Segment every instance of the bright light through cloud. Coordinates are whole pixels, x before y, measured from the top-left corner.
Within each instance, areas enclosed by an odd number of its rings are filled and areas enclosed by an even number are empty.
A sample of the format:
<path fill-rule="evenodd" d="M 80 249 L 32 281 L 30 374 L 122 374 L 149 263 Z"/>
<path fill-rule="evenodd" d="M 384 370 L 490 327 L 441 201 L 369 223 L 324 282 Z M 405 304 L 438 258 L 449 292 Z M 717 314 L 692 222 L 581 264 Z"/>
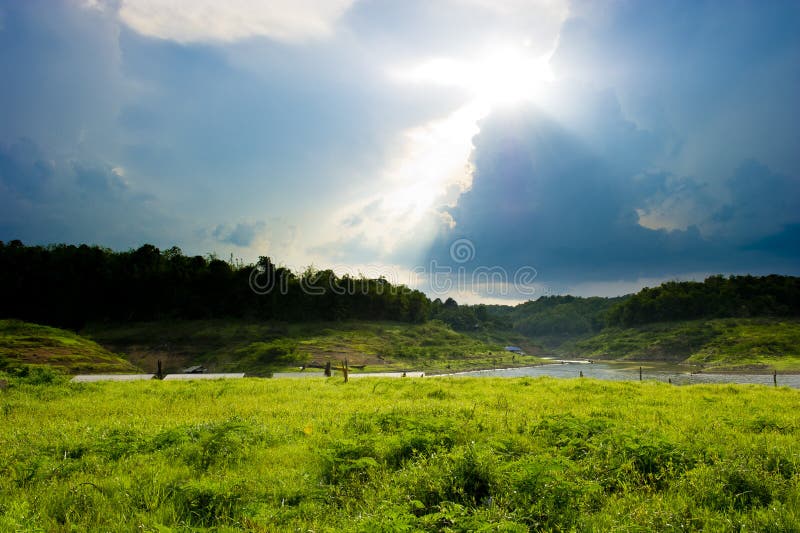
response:
<path fill-rule="evenodd" d="M 381 216 L 372 221 L 370 234 L 381 235 L 383 247 L 391 249 L 412 234 L 416 234 L 425 221 L 436 215 L 436 207 L 454 203 L 457 197 L 448 197 L 452 191 L 462 192 L 471 185 L 472 177 L 469 159 L 472 148 L 472 139 L 479 131 L 478 123 L 494 108 L 538 100 L 554 79 L 548 63 L 550 55 L 531 57 L 525 54 L 526 48 L 494 47 L 472 61 L 443 58 L 429 59 L 409 68 L 392 70 L 391 74 L 395 79 L 408 83 L 434 84 L 458 88 L 468 92 L 469 98 L 466 103 L 451 114 L 405 132 L 405 145 L 394 160 L 387 166 L 383 177 L 385 192 L 367 201 L 373 204 L 380 198 Z M 359 206 L 348 206 L 344 212 L 357 210 Z"/>
<path fill-rule="evenodd" d="M 535 100 L 553 80 L 553 75 L 549 65 L 550 54 L 532 58 L 518 48 L 510 47 L 499 47 L 489 50 L 475 60 L 459 60 L 448 58 L 432 58 L 412 67 L 392 71 L 393 75 L 400 80 L 417 83 L 431 83 L 463 89 L 470 93 L 473 98 L 489 108 L 501 105 L 508 105 L 527 100 Z"/>
<path fill-rule="evenodd" d="M 342 219 L 350 218 L 354 213 L 362 213 L 366 205 L 379 206 L 379 213 L 369 213 L 366 221 L 350 231 L 355 235 L 367 231 L 359 238 L 368 245 L 388 253 L 411 241 L 421 242 L 430 235 L 422 235 L 423 228 L 435 229 L 436 225 L 429 224 L 431 217 L 438 218 L 437 208 L 455 201 L 458 194 L 471 184 L 471 170 L 468 164 L 473 137 L 479 132 L 477 122 L 483 112 L 481 106 L 474 103 L 463 107 L 446 117 L 406 131 L 397 155 L 388 165 L 380 179 L 382 192 L 344 207 L 338 215 Z"/>

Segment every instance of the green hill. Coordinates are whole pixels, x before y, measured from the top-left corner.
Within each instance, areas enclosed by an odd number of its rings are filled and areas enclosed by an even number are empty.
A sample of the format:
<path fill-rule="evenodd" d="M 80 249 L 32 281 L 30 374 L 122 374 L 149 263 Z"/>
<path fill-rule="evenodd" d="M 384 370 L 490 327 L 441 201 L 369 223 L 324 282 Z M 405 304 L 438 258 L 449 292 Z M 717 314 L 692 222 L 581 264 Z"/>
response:
<path fill-rule="evenodd" d="M 286 323 L 282 322 L 219 319 L 215 320 L 181 320 L 116 324 L 94 324 L 81 332 L 114 351 L 125 353 L 134 364 L 146 369 L 154 369 L 160 359 L 165 372 L 174 372 L 190 365 L 205 365 L 210 371 L 229 372 L 245 372 L 251 375 L 263 375 L 282 370 L 297 370 L 300 366 L 323 367 L 329 360 L 335 367 L 346 359 L 356 370 L 371 371 L 415 370 L 438 372 L 538 363 L 538 358 L 514 355 L 502 349 L 507 344 L 519 344 L 531 354 L 537 349 L 528 339 L 512 332 L 481 332 L 461 333 L 436 320 L 420 324 L 363 321 Z"/>
<path fill-rule="evenodd" d="M 14 320 L 0 320 L 0 370 L 11 371 L 30 365 L 46 365 L 56 367 L 69 374 L 84 373 L 113 373 L 142 372 L 136 366 L 92 341 L 66 330 Z"/>
<path fill-rule="evenodd" d="M 734 318 L 652 323 L 633 328 L 607 328 L 597 335 L 565 344 L 560 350 L 571 355 L 596 359 L 659 360 L 694 364 L 708 370 L 800 371 L 800 318 L 763 318 Z"/>
<path fill-rule="evenodd" d="M 515 306 L 486 306 L 486 311 L 495 322 L 508 324 L 508 328 L 529 338 L 530 342 L 544 346 L 561 356 L 646 361 L 662 361 L 693 364 L 708 370 L 800 371 L 800 278 L 788 276 L 723 276 L 717 275 L 700 282 L 666 282 L 657 287 L 643 289 L 636 294 L 615 298 L 556 296 L 544 297 Z"/>

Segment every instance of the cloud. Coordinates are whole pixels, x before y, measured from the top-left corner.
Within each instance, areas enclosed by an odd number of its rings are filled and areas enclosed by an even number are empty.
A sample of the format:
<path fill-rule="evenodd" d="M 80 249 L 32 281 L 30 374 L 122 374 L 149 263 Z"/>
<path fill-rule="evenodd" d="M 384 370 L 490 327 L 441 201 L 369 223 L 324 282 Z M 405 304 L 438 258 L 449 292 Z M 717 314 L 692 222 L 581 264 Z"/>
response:
<path fill-rule="evenodd" d="M 385 77 L 385 64 L 373 54 L 372 42 L 359 36 L 338 33 L 328 40 L 296 46 L 270 39 L 179 44 L 171 40 L 149 38 L 121 23 L 114 3 L 104 2 L 11 2 L 1 1 L 8 25 L 0 35 L 0 68 L 5 74 L 0 90 L 0 141 L 8 149 L 22 137 L 32 139 L 43 151 L 58 159 L 60 184 L 73 183 L 74 191 L 97 198 L 101 188 L 108 194 L 128 182 L 131 190 L 122 195 L 129 199 L 145 189 L 158 198 L 158 205 L 184 227 L 207 228 L 220 224 L 232 228 L 238 221 L 280 218 L 306 237 L 302 247 L 290 238 L 293 249 L 281 249 L 296 263 L 308 263 L 307 249 L 335 231 L 330 224 L 330 212 L 340 205 L 370 197 L 375 190 L 373 178 L 394 154 L 403 131 L 446 113 L 459 103 L 450 101 L 448 91 L 400 86 Z M 203 237 L 179 229 L 175 222 L 163 226 L 164 239 L 201 253 L 221 243 L 206 232 Z M 16 234 L 37 223 L 22 216 L 14 225 Z M 257 257 L 259 240 L 245 254 L 249 260 Z M 23 182 L 4 187 L 16 196 Z M 124 178 L 110 174 L 117 167 L 126 169 Z M 146 235 L 135 236 L 131 226 L 131 239 L 154 240 Z M 68 233 L 79 235 L 78 221 Z M 98 234 L 102 222 L 89 235 Z"/>
<path fill-rule="evenodd" d="M 663 171 L 648 171 L 649 164 L 659 153 L 660 140 L 625 120 L 617 106 L 609 106 L 597 117 L 606 138 L 601 144 L 588 143 L 578 131 L 567 128 L 537 108 L 491 114 L 481 125 L 481 131 L 474 140 L 472 188 L 460 196 L 456 207 L 448 210 L 455 222 L 455 228 L 443 228 L 429 256 L 442 264 L 472 269 L 497 265 L 510 272 L 528 264 L 538 270 L 538 282 L 580 283 L 585 281 L 652 279 L 689 272 L 740 271 L 750 269 L 798 269 L 784 261 L 800 220 L 798 180 L 777 174 L 755 161 L 744 162 L 726 184 L 729 201 L 708 194 L 703 184 L 691 178 L 680 178 Z M 462 265 L 451 256 L 450 245 L 458 239 L 468 239 L 475 248 L 474 259 Z M 626 158 L 623 150 L 635 151 L 638 156 Z M 648 147 L 643 158 L 637 146 Z M 685 218 L 691 219 L 680 225 L 673 224 Z M 683 207 L 689 201 L 691 206 L 685 214 Z"/>
<path fill-rule="evenodd" d="M 800 7 L 788 2 L 764 6 L 748 3 L 723 6 L 713 2 L 603 3 L 575 1 L 563 26 L 551 65 L 558 82 L 531 108 L 495 112 L 480 124 L 480 132 L 474 139 L 472 188 L 461 195 L 455 208 L 445 208 L 455 225 L 441 228 L 428 257 L 456 267 L 448 248 L 456 239 L 468 239 L 475 247 L 475 260 L 461 265 L 468 269 L 496 265 L 512 271 L 522 265 L 533 265 L 540 274 L 536 281 L 569 287 L 626 286 L 648 280 L 713 272 L 798 272 L 800 212 L 800 157 L 794 140 L 800 137 L 796 93 L 800 91 L 800 39 L 793 29 L 800 20 Z"/>
<path fill-rule="evenodd" d="M 266 224 L 262 221 L 246 222 L 238 223 L 232 227 L 228 227 L 224 225 L 219 225 L 214 229 L 212 233 L 215 238 L 221 242 L 235 245 L 241 247 L 248 247 L 254 244 L 259 236 L 266 229 Z"/>
<path fill-rule="evenodd" d="M 561 24 L 569 12 L 568 0 L 443 0 L 433 2 L 426 0 L 371 0 L 356 3 L 343 19 L 349 28 L 388 61 L 417 60 L 428 57 L 447 57 L 469 59 L 487 48 L 499 46 L 525 46 L 535 56 L 550 52 L 558 36 Z"/>
<path fill-rule="evenodd" d="M 73 162 L 72 165 L 76 179 L 76 183 L 79 189 L 89 196 L 95 196 L 93 195 L 108 197 L 123 195 L 129 191 L 129 184 L 124 180 L 123 173 L 119 167 L 113 167 L 109 165 L 101 165 L 87 166 L 82 162 Z"/>
<path fill-rule="evenodd" d="M 793 143 L 786 140 L 800 137 L 798 101 L 794 95 L 800 90 L 800 35 L 796 30 L 800 21 L 800 4 L 793 2 L 743 2 L 723 4 L 712 1 L 682 2 L 597 2 L 575 1 L 560 34 L 559 46 L 550 64 L 560 78 L 575 80 L 596 87 L 614 90 L 626 115 L 639 126 L 669 136 L 672 148 L 671 170 L 678 174 L 699 176 L 705 181 L 726 179 L 744 157 L 753 157 L 780 171 L 797 175 L 800 171 L 800 159 Z"/>
<path fill-rule="evenodd" d="M 119 17 L 127 25 L 142 35 L 183 43 L 206 42 L 230 42 L 255 37 L 263 37 L 286 42 L 296 42 L 327 37 L 332 33 L 335 23 L 350 6 L 354 0 L 271 0 L 267 2 L 255 2 L 248 0 L 227 0 L 223 2 L 212 0 L 120 0 Z"/>
<path fill-rule="evenodd" d="M 3 74 L 3 81 L 0 85 L 0 140 L 8 143 L 20 138 L 29 138 L 52 153 L 65 153 L 81 146 L 105 150 L 119 138 L 114 128 L 119 107 L 129 98 L 131 88 L 122 76 L 118 43 L 119 31 L 115 20 L 107 13 L 77 8 L 70 2 L 45 2 L 34 0 L 28 2 L 0 2 L 7 22 L 5 29 L 0 32 L 0 70 Z"/>
<path fill-rule="evenodd" d="M 23 138 L 7 146 L 0 142 L 0 183 L 20 196 L 30 198 L 39 196 L 48 184 L 52 177 L 54 169 L 54 163 L 46 159 L 37 146 L 31 139 Z"/>
<path fill-rule="evenodd" d="M 750 159 L 743 162 L 726 183 L 731 198 L 711 217 L 717 233 L 734 242 L 748 244 L 756 240 L 765 243 L 764 239 L 782 232 L 787 228 L 800 224 L 800 176 L 793 177 L 776 173 L 758 160 Z M 796 252 L 800 256 L 800 248 Z"/>
<path fill-rule="evenodd" d="M 123 249 L 150 242 L 163 246 L 174 244 L 175 236 L 182 233 L 181 227 L 174 217 L 166 215 L 153 195 L 125 181 L 121 168 L 97 160 L 55 157 L 30 140 L 22 139 L 7 147 L 0 145 L 0 240 L 20 239 L 27 243 L 46 244 L 61 242 L 94 243 Z M 163 228 L 171 228 L 171 234 L 166 234 Z"/>
<path fill-rule="evenodd" d="M 230 245 L 249 260 L 265 253 L 294 264 L 367 263 L 415 264 L 436 238 L 428 257 L 448 259 L 449 243 L 461 237 L 475 241 L 477 261 L 487 265 L 534 265 L 540 274 L 536 281 L 562 287 L 611 279 L 641 280 L 721 269 L 790 269 L 797 250 L 797 198 L 800 72 L 800 6 L 790 2 L 721 4 L 717 2 L 569 2 L 558 0 L 406 0 L 254 2 L 83 0 L 61 2 L 0 0 L 3 22 L 0 43 L 0 234 L 38 241 L 93 241 L 123 247 L 150 240 L 201 253 Z M 468 103 L 469 94 L 457 88 L 402 84 L 387 75 L 391 70 L 440 56 L 467 63 L 491 48 L 519 45 L 536 57 L 547 55 L 559 43 L 549 65 L 558 81 L 538 95 L 534 108 L 497 112 L 482 122 L 471 144 L 475 120 L 459 122 L 435 136 L 431 125 L 445 123 Z M 472 182 L 447 178 L 451 165 L 463 176 L 466 162 L 473 166 Z M 443 168 L 440 148 L 460 140 Z M 409 131 L 428 141 L 407 145 Z"/>

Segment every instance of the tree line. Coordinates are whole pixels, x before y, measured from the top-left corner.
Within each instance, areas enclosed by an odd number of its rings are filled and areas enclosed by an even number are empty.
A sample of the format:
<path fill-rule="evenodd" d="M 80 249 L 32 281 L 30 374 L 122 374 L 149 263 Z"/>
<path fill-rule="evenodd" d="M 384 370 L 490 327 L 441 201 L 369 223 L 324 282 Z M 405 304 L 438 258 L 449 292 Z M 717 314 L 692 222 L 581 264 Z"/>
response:
<path fill-rule="evenodd" d="M 655 322 L 709 318 L 776 316 L 800 316 L 800 278 L 791 276 L 771 275 L 761 277 L 749 275 L 727 277 L 715 274 L 701 282 L 686 281 L 682 282 L 672 281 L 653 288 L 645 288 L 611 308 L 606 315 L 608 324 L 614 326 L 632 326 Z"/>
<path fill-rule="evenodd" d="M 127 251 L 114 251 L 100 246 L 76 245 L 26 246 L 18 240 L 0 244 L 1 318 L 13 318 L 77 329 L 92 321 L 140 321 L 165 319 L 240 318 L 297 321 L 358 319 L 415 322 L 437 319 L 462 332 L 482 329 L 513 330 L 530 337 L 556 340 L 596 333 L 608 326 L 633 326 L 653 322 L 707 318 L 800 315 L 800 278 L 788 276 L 712 276 L 701 282 L 669 282 L 620 298 L 547 296 L 515 306 L 483 305 L 460 305 L 451 298 L 430 300 L 424 293 L 380 279 L 338 275 L 332 271 L 309 268 L 300 274 L 274 264 L 268 256 L 253 264 L 221 260 L 213 256 L 185 256 L 178 246 L 163 250 L 149 244 Z"/>
<path fill-rule="evenodd" d="M 292 321 L 363 319 L 421 322 L 429 318 L 431 302 L 422 292 L 400 285 L 395 285 L 382 278 L 373 279 L 338 275 L 332 271 L 309 268 L 300 274 L 273 264 L 269 257 L 263 257 L 254 265 L 221 260 L 213 256 L 185 256 L 178 246 L 163 250 L 149 244 L 127 251 L 115 251 L 98 246 L 76 245 L 26 246 L 17 240 L 7 243 L 0 241 L 0 278 L 4 292 L 0 300 L 0 316 L 77 329 L 90 322 L 107 321 L 141 321 L 165 319 L 234 318 L 270 319 Z"/>

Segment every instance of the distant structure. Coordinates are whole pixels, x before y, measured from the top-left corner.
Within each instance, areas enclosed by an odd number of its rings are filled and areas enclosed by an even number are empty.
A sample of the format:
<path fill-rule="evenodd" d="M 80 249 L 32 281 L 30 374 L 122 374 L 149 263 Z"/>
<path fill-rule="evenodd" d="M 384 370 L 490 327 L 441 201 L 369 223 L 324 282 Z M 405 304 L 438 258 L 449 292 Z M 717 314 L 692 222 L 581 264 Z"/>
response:
<path fill-rule="evenodd" d="M 194 366 L 192 366 L 184 369 L 183 372 L 185 374 L 202 374 L 206 373 L 207 369 L 205 367 L 198 365 Z"/>
<path fill-rule="evenodd" d="M 503 350 L 517 354 L 524 355 L 524 351 L 519 347 L 515 346 L 507 346 L 503 348 L 505 349 Z"/>

